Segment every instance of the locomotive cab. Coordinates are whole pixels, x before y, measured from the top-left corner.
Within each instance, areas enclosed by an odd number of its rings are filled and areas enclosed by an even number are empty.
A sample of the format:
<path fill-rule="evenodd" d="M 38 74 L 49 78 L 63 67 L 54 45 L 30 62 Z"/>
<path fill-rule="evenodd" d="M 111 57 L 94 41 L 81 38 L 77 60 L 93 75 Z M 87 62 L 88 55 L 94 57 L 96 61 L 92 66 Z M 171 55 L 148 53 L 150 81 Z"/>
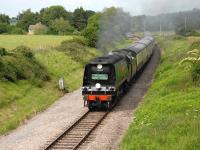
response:
<path fill-rule="evenodd" d="M 90 64 L 86 65 L 84 74 L 83 81 L 82 93 L 84 101 L 86 102 L 90 110 L 92 107 L 99 106 L 99 104 L 103 104 L 108 105 L 112 100 L 115 94 L 116 89 L 115 88 L 115 79 L 116 81 L 115 74 L 115 70 L 113 65 L 112 64 L 98 63 L 93 63 L 95 64 Z"/>
<path fill-rule="evenodd" d="M 98 57 L 93 60 L 88 64 L 85 66 L 85 70 L 83 80 L 82 94 L 83 96 L 84 102 L 86 102 L 89 109 L 90 109 L 97 106 L 105 106 L 108 108 L 112 107 L 114 103 L 119 92 L 118 92 L 122 83 L 125 81 L 128 73 L 128 68 L 126 58 L 123 54 L 113 53 L 111 53 L 105 56 L 99 57 Z"/>

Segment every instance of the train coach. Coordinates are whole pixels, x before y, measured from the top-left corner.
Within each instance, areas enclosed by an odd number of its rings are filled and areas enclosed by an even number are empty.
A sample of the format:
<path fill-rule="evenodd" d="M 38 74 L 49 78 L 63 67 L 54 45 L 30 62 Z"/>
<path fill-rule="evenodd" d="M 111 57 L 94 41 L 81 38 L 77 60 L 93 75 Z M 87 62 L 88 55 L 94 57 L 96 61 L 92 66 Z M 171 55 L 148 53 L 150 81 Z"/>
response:
<path fill-rule="evenodd" d="M 124 93 L 125 93 L 129 86 L 128 86 L 134 78 L 137 73 L 141 71 L 141 70 L 151 57 L 153 53 L 153 51 L 155 44 L 154 38 L 150 36 L 147 36 L 130 46 L 130 47 L 110 52 L 110 53 L 104 56 L 95 58 L 86 65 L 85 68 L 83 79 L 82 93 L 85 106 L 92 110 L 97 107 L 104 107 L 108 109 L 112 108 L 117 99 Z"/>

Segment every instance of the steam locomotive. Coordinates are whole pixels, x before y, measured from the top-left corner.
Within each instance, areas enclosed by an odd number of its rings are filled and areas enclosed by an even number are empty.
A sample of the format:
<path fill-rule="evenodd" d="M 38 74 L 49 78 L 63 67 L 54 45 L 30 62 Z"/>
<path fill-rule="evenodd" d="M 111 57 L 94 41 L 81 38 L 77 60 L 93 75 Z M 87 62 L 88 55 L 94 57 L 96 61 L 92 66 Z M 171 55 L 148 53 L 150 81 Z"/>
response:
<path fill-rule="evenodd" d="M 134 79 L 135 75 L 139 72 L 148 61 L 151 58 L 155 44 L 155 39 L 151 36 L 147 36 L 142 39 L 130 46 L 130 47 L 110 52 L 110 53 L 104 56 L 95 58 L 85 66 L 85 69 L 83 79 L 82 93 L 85 106 L 92 110 L 97 107 L 104 107 L 108 109 L 112 108 L 112 107 L 120 96 L 125 93 L 129 86 L 130 82 Z"/>

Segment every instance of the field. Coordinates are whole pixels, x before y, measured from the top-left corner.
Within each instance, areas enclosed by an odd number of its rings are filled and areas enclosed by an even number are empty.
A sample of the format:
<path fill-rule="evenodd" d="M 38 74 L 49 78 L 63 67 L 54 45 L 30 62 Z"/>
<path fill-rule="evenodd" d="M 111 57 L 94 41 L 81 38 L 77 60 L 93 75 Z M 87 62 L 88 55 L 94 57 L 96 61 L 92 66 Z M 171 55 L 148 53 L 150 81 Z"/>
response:
<path fill-rule="evenodd" d="M 21 45 L 25 45 L 31 48 L 36 49 L 45 49 L 53 47 L 58 46 L 62 41 L 72 39 L 72 36 L 60 36 L 42 35 L 8 35 L 0 35 L 0 47 L 3 47 L 9 49 L 13 49 L 17 46 Z"/>
<path fill-rule="evenodd" d="M 175 39 L 171 36 L 164 38 L 157 39 L 162 49 L 162 57 L 158 68 L 156 72 L 154 77 L 154 81 L 143 101 L 137 109 L 135 113 L 134 121 L 132 122 L 121 143 L 120 149 L 127 150 L 129 149 L 134 150 L 142 149 L 149 150 L 151 149 L 156 150 L 181 149 L 182 150 L 193 150 L 200 149 L 200 100 L 200 87 L 192 82 L 190 72 L 185 70 L 179 63 L 186 55 L 189 46 L 193 41 L 200 40 L 200 37 L 194 37 Z"/>
<path fill-rule="evenodd" d="M 69 92 L 79 88 L 81 86 L 84 64 L 84 62 L 78 61 L 74 59 L 71 55 L 64 51 L 59 51 L 54 47 L 60 45 L 61 41 L 73 39 L 69 36 L 29 36 L 21 35 L 17 36 L 13 35 L 0 35 L 0 47 L 4 47 L 8 49 L 12 49 L 22 44 L 31 47 L 35 56 L 35 58 L 47 71 L 51 78 L 51 81 L 45 82 L 40 86 L 37 85 L 41 83 L 37 81 L 24 80 L 20 80 L 16 82 L 11 82 L 0 80 L 0 134 L 3 134 L 15 128 L 20 124 L 22 124 L 27 119 L 33 116 L 37 113 L 44 110 L 64 94 L 58 90 L 58 80 L 62 77 L 64 77 L 65 83 L 65 87 Z M 84 56 L 84 60 L 88 61 L 92 58 L 100 54 L 100 52 L 95 49 L 90 48 L 85 46 L 81 46 L 88 54 Z M 43 48 L 39 51 L 37 43 L 41 44 Z"/>

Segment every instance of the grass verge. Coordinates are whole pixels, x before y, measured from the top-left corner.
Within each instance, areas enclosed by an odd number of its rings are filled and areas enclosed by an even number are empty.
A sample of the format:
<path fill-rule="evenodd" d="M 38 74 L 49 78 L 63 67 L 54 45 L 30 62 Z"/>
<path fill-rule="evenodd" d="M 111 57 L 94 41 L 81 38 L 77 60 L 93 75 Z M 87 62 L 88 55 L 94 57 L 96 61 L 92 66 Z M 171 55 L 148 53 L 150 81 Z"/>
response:
<path fill-rule="evenodd" d="M 190 72 L 185 71 L 183 67 L 178 64 L 186 55 L 187 49 L 192 41 L 196 40 L 196 36 L 194 40 L 191 36 L 190 38 L 182 39 L 166 38 L 168 39 L 159 39 L 159 45 L 163 48 L 161 61 L 159 66 L 155 74 L 155 78 L 153 83 L 143 101 L 137 109 L 135 113 L 134 121 L 130 124 L 129 128 L 120 145 L 120 149 L 127 150 L 129 149 L 136 150 L 142 149 L 147 150 L 165 150 L 172 149 L 191 150 L 200 149 L 200 87 L 196 86 L 192 81 Z"/>

